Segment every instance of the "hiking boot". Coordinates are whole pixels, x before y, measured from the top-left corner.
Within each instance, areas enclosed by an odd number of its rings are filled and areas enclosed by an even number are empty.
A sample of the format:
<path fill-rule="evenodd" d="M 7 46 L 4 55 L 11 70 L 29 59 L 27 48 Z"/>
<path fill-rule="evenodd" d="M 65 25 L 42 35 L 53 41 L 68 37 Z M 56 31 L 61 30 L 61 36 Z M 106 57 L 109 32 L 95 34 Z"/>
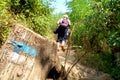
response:
<path fill-rule="evenodd" d="M 63 46 L 61 46 L 63 52 L 65 52 L 65 47 Z"/>

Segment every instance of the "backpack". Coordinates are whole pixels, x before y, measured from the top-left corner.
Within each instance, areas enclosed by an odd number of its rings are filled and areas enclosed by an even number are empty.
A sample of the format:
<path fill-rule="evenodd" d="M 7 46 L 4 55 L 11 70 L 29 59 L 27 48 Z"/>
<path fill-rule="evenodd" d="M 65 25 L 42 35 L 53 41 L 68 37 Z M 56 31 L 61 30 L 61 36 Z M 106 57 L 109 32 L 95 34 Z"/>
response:
<path fill-rule="evenodd" d="M 68 19 L 63 19 L 61 23 L 59 24 L 64 27 L 68 27 L 69 26 L 69 22 Z"/>

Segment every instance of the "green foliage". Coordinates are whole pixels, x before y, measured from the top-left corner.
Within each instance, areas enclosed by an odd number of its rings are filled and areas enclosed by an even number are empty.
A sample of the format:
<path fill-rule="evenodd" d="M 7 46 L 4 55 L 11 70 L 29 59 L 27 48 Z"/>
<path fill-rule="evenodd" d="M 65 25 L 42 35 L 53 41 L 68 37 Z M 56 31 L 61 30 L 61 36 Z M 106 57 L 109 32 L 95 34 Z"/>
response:
<path fill-rule="evenodd" d="M 10 9 L 13 13 L 14 11 L 14 14 L 18 14 L 22 13 L 26 16 L 24 17 L 31 17 L 29 16 L 33 17 L 31 16 L 36 16 L 40 15 L 38 16 L 46 15 L 50 14 L 49 7 L 48 7 L 45 5 L 44 5 L 42 0 L 11 0 L 11 4 Z"/>
<path fill-rule="evenodd" d="M 120 36 L 119 38 L 120 33 L 116 32 L 114 32 L 110 34 L 109 41 L 108 41 L 111 46 L 113 46 L 120 47 Z"/>
<path fill-rule="evenodd" d="M 85 51 L 91 53 L 86 58 L 85 62 L 83 61 L 84 63 L 88 62 L 88 64 L 95 68 L 96 68 L 110 74 L 117 80 L 119 80 L 120 78 L 119 74 L 119 68 L 116 64 L 115 62 L 114 55 L 111 55 L 117 52 L 119 52 L 120 46 L 120 18 L 119 20 L 120 14 L 120 0 L 82 0 L 72 0 L 69 4 L 69 8 L 71 9 L 70 16 L 70 18 L 73 24 L 73 28 L 74 30 L 72 36 L 72 40 L 73 44 L 80 46 L 82 46 Z M 77 54 L 80 55 L 81 55 L 81 53 Z M 117 71 L 118 71 L 118 72 L 114 72 Z"/>
<path fill-rule="evenodd" d="M 87 56 L 85 59 L 86 63 L 84 64 L 89 64 L 89 66 L 94 68 L 94 69 L 106 72 L 109 72 L 109 69 L 110 71 L 114 63 L 111 63 L 113 59 L 113 55 L 109 53 L 100 54 L 92 53 L 88 55 Z"/>
<path fill-rule="evenodd" d="M 42 0 L 1 0 L 0 3 L 0 15 L 1 13 L 0 18 L 0 44 L 2 45 L 5 41 L 7 37 L 10 32 L 12 24 L 15 23 L 23 24 L 24 26 L 29 28 L 36 32 L 37 33 L 43 36 L 49 36 L 47 37 L 52 38 L 52 30 L 51 30 L 53 26 L 52 22 L 53 23 L 55 21 L 52 15 L 51 16 L 52 8 L 49 7 L 49 4 L 48 4 Z"/>
<path fill-rule="evenodd" d="M 49 31 L 51 23 L 50 24 L 51 20 L 49 19 L 53 17 L 50 17 L 50 13 L 51 13 L 48 6 L 42 3 L 44 2 L 41 0 L 11 0 L 10 11 L 16 15 L 19 15 L 15 18 L 18 20 L 20 19 L 21 21 L 18 23 L 23 23 L 23 20 L 27 23 L 25 23 L 23 24 L 29 27 L 29 28 L 40 34 L 44 36 L 46 36 L 49 32 L 48 33 L 45 31 Z"/>
<path fill-rule="evenodd" d="M 120 66 L 115 66 L 114 68 L 113 67 L 111 71 L 108 72 L 110 73 L 115 80 L 119 80 L 120 79 L 120 75 L 119 75 L 120 74 Z M 113 71 L 111 72 L 111 71 Z"/>
<path fill-rule="evenodd" d="M 86 31 L 88 31 L 84 28 L 85 26 L 85 24 L 83 24 L 83 20 L 87 15 L 92 14 L 92 10 L 90 6 L 88 1 L 86 0 L 74 0 L 68 3 L 69 5 L 70 10 L 71 8 L 71 12 L 69 13 L 70 15 L 70 19 L 73 24 L 73 27 L 72 27 L 74 30 L 72 34 L 72 39 L 74 43 L 74 44 L 82 46 L 84 45 L 83 42 L 84 39 L 86 39 L 82 37 L 86 37 Z"/>
<path fill-rule="evenodd" d="M 116 45 L 117 48 L 119 44 L 120 39 L 119 41 L 120 25 L 120 20 L 118 18 L 120 15 L 119 8 L 120 4 L 119 3 L 120 1 L 118 0 L 105 0 L 107 1 L 101 0 L 95 0 L 97 1 L 91 0 L 87 1 L 89 0 L 81 1 L 83 0 L 76 1 L 78 0 L 74 0 L 68 4 L 71 10 L 70 15 L 72 17 L 70 17 L 72 21 L 75 28 L 73 34 L 72 38 L 74 43 L 82 46 L 87 49 L 89 49 L 96 52 L 100 51 L 101 52 L 111 52 L 111 49 L 113 45 Z M 111 36 L 115 35 L 114 38 Z M 112 42 L 112 44 L 108 43 L 111 42 Z M 117 40 L 114 40 L 115 38 Z"/>
<path fill-rule="evenodd" d="M 1 0 L 0 3 L 0 46 L 4 43 L 8 35 L 11 30 L 11 22 L 13 21 L 14 22 L 12 18 L 11 19 L 11 14 L 8 14 L 10 13 L 6 10 L 9 8 L 7 3 L 10 1 L 7 0 Z"/>

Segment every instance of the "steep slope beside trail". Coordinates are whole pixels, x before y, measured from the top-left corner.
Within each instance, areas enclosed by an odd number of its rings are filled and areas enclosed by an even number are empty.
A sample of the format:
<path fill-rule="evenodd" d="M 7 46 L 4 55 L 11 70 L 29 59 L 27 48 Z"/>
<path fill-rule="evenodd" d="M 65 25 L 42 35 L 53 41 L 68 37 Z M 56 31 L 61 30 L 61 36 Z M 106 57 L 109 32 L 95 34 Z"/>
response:
<path fill-rule="evenodd" d="M 97 71 L 91 68 L 89 68 L 78 63 L 71 69 L 71 70 L 68 77 L 68 80 L 115 80 L 111 78 L 110 75 L 104 73 L 99 71 Z M 74 56 L 75 52 L 74 50 L 70 50 L 67 52 L 59 51 L 58 53 L 61 64 L 61 65 L 65 66 L 65 69 L 68 73 L 68 71 L 72 66 L 75 62 L 76 61 Z"/>

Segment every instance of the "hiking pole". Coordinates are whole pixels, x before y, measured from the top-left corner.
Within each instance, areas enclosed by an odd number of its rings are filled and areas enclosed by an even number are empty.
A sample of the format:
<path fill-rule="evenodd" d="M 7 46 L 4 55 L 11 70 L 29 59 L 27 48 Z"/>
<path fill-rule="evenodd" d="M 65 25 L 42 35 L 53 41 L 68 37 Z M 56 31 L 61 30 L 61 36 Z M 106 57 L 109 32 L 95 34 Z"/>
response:
<path fill-rule="evenodd" d="M 70 45 L 71 44 L 71 37 L 74 30 L 74 29 L 75 26 L 73 26 L 72 30 L 70 31 L 70 35 L 68 39 L 68 46 L 67 46 L 67 51 L 66 51 L 65 62 L 64 62 L 63 71 L 65 71 L 65 67 L 67 62 L 67 58 L 69 53 L 70 53 L 70 47 L 71 45 Z M 64 74 L 64 73 L 63 74 Z M 66 76 L 65 76 L 66 77 Z M 66 78 L 65 79 L 66 79 Z"/>
<path fill-rule="evenodd" d="M 66 80 L 67 77 L 74 66 L 84 57 L 87 53 L 86 51 L 81 57 L 74 61 L 73 65 L 71 66 L 63 79 L 64 80 Z"/>
<path fill-rule="evenodd" d="M 70 49 L 69 51 L 71 41 L 71 37 L 75 28 L 75 26 L 79 24 L 80 23 L 76 23 L 76 25 L 75 23 L 72 29 L 70 34 L 69 39 L 67 50 L 66 54 L 65 58 L 66 56 L 64 66 L 64 68 L 63 68 L 64 70 L 66 65 L 68 53 L 70 53 Z M 79 59 L 74 61 L 73 66 L 72 64 L 71 68 L 68 68 L 70 69 L 66 71 L 68 71 L 64 77 L 63 80 L 67 80 L 66 79 L 68 75 L 72 69 L 81 59 L 81 58 L 85 56 L 87 52 L 85 52 Z"/>

